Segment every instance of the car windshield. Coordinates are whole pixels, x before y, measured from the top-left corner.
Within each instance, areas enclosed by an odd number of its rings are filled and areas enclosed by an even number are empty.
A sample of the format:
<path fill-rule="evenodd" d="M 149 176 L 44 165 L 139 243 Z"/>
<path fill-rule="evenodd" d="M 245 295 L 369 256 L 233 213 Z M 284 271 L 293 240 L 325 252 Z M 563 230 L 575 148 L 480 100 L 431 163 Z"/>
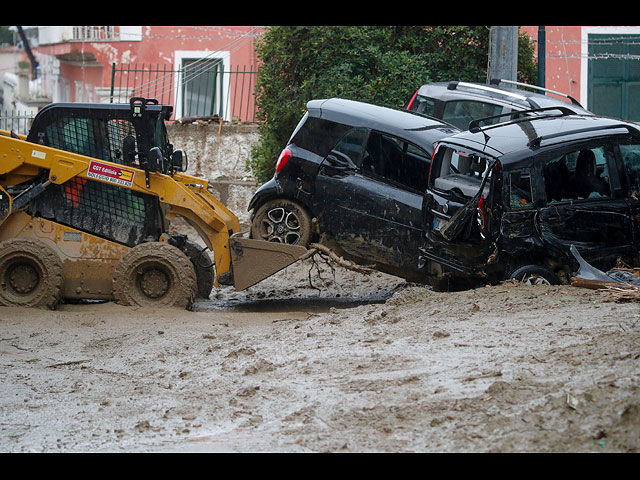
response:
<path fill-rule="evenodd" d="M 487 102 L 467 100 L 448 101 L 444 108 L 442 119 L 463 130 L 467 130 L 471 121 L 487 117 L 491 117 L 502 113 L 502 106 Z M 485 123 L 492 124 L 497 123 L 499 119 L 493 119 Z"/>
<path fill-rule="evenodd" d="M 450 192 L 453 194 L 471 198 L 477 193 L 491 163 L 490 159 L 477 153 L 472 152 L 446 146 L 441 146 L 438 150 L 434 159 L 433 169 L 431 173 L 431 185 L 436 189 L 443 192 Z M 488 182 L 484 189 L 488 191 Z"/>

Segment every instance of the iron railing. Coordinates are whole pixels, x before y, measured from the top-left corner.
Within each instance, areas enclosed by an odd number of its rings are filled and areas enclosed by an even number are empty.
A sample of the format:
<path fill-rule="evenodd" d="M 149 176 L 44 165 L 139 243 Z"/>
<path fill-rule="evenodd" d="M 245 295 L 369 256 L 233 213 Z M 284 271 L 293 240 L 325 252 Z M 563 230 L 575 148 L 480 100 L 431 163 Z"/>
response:
<path fill-rule="evenodd" d="M 258 122 L 256 115 L 255 90 L 257 75 L 256 69 L 237 66 L 226 71 L 219 67 L 211 68 L 211 64 L 204 64 L 198 69 L 181 68 L 177 70 L 166 65 L 119 65 L 113 64 L 109 99 L 110 103 L 128 103 L 131 97 L 155 98 L 162 104 L 172 105 L 174 109 L 173 119 L 197 117 L 218 117 L 226 121 L 234 121 L 250 123 Z M 35 114 L 30 112 L 18 112 L 0 111 L 0 129 L 27 135 Z"/>
<path fill-rule="evenodd" d="M 136 64 L 112 65 L 110 101 L 114 103 L 126 102 L 132 97 L 156 98 L 161 104 L 173 105 L 175 118 L 217 116 L 227 121 L 256 122 L 255 88 L 257 76 L 257 69 L 238 66 L 225 70 L 219 61 L 198 61 L 178 69 L 166 64 Z"/>
<path fill-rule="evenodd" d="M 88 42 L 103 41 L 116 41 L 120 39 L 120 27 L 116 26 L 73 26 L 72 33 L 73 41 L 84 41 Z"/>
<path fill-rule="evenodd" d="M 18 112 L 0 111 L 0 130 L 11 131 L 20 134 L 26 135 L 28 132 L 35 114 L 30 112 Z"/>

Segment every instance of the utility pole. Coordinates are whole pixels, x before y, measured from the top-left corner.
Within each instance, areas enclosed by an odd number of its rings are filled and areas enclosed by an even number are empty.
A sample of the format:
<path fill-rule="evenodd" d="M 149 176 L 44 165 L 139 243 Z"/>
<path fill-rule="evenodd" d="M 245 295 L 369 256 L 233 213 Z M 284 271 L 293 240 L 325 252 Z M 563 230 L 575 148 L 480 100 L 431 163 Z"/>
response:
<path fill-rule="evenodd" d="M 517 81 L 518 43 L 518 26 L 491 26 L 490 37 L 490 63 L 489 80 L 496 79 L 501 79 L 513 81 Z"/>
<path fill-rule="evenodd" d="M 31 66 L 31 79 L 34 80 L 37 78 L 37 73 L 38 61 L 36 60 L 30 47 L 28 39 L 24 31 L 22 26 L 16 26 L 24 48 L 26 52 L 30 62 Z"/>
<path fill-rule="evenodd" d="M 545 88 L 546 70 L 546 34 L 544 26 L 539 26 L 538 29 L 538 86 Z"/>

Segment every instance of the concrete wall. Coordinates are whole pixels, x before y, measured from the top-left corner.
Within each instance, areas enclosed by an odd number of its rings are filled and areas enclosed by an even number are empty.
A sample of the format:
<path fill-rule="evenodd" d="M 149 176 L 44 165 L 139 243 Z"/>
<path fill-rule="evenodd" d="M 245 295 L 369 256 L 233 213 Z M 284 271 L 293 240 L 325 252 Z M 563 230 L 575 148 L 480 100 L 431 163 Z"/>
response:
<path fill-rule="evenodd" d="M 243 226 L 248 226 L 249 221 L 248 202 L 259 185 L 256 180 L 246 168 L 247 162 L 250 158 L 252 146 L 257 143 L 259 135 L 256 125 L 240 124 L 194 122 L 185 124 L 173 123 L 167 125 L 168 135 L 175 149 L 181 149 L 186 152 L 189 162 L 187 174 L 207 179 L 219 199 L 237 216 Z"/>

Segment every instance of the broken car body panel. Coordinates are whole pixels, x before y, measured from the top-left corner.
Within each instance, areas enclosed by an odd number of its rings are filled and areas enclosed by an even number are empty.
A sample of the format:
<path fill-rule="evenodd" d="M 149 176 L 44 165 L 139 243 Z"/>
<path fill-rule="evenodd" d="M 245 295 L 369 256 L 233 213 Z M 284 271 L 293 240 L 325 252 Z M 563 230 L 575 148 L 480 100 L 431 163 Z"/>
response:
<path fill-rule="evenodd" d="M 435 152 L 429 183 L 423 203 L 424 224 L 426 241 L 421 250 L 423 267 L 433 277 L 475 276 L 486 281 L 498 281 L 509 277 L 510 273 L 526 264 L 544 266 L 566 281 L 576 263 L 569 246 L 575 245 L 590 263 L 605 270 L 611 267 L 618 257 L 633 262 L 639 244 L 637 211 L 640 161 L 640 136 L 634 124 L 599 117 L 568 115 L 564 112 L 534 119 L 523 119 L 463 133 L 442 141 Z M 493 169 L 485 172 L 483 192 L 479 192 L 480 180 L 471 170 L 456 173 L 455 169 L 470 158 L 483 159 L 488 163 L 493 162 Z M 466 218 L 468 228 L 455 237 L 446 235 L 456 214 Z M 469 182 L 474 177 L 475 189 Z"/>

